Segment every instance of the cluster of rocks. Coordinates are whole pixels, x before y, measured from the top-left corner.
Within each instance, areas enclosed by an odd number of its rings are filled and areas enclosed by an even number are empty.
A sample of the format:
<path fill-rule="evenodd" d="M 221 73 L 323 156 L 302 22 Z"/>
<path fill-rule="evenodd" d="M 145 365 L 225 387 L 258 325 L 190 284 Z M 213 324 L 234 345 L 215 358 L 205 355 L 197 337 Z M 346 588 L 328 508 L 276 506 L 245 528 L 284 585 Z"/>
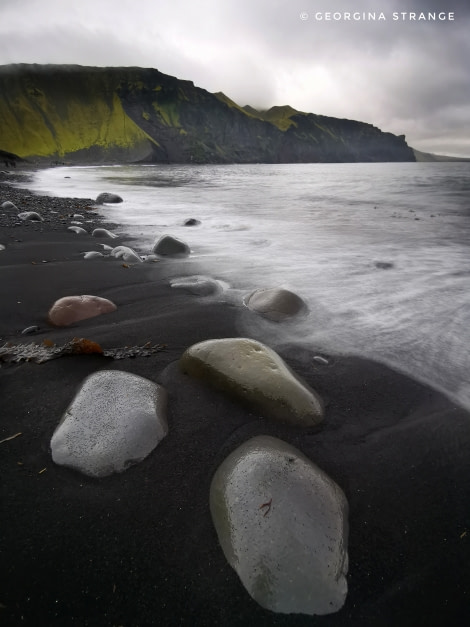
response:
<path fill-rule="evenodd" d="M 268 436 L 260 436 L 247 441 L 229 455 L 214 474 L 208 496 L 213 523 L 223 552 L 249 594 L 263 607 L 282 613 L 327 614 L 341 609 L 347 596 L 348 544 L 348 502 L 338 485 L 300 452 L 285 442 Z M 53 462 L 93 477 L 103 477 L 122 472 L 152 454 L 158 454 L 158 446 L 169 432 L 166 416 L 167 394 L 165 388 L 152 381 L 127 372 L 100 370 L 84 380 L 59 422 L 50 443 Z M 179 361 L 181 372 L 221 391 L 268 420 L 285 423 L 295 428 L 317 428 L 324 419 L 324 404 L 318 393 L 297 375 L 274 350 L 251 338 L 210 339 L 186 348 Z M 299 296 L 283 287 L 257 289 L 244 297 L 243 304 L 252 312 L 277 324 L 306 311 L 306 305 Z M 49 323 L 56 326 L 74 325 L 90 317 L 113 313 L 117 305 L 94 294 L 63 297 L 51 305 L 48 314 Z M 32 202 L 30 207 L 3 204 L 2 211 L 13 219 L 39 226 L 57 224 L 51 198 L 47 199 L 48 211 Z M 91 207 L 82 207 L 83 213 L 72 212 L 59 222 L 77 235 L 89 234 L 98 239 L 116 239 L 113 232 L 94 222 L 83 221 Z M 202 297 L 223 290 L 223 283 L 209 277 L 193 276 L 172 279 L 171 286 Z M 155 240 L 150 257 L 187 257 L 190 253 L 190 245 L 170 235 L 164 235 Z M 101 251 L 86 251 L 86 260 L 109 256 L 130 263 L 142 264 L 143 258 L 129 246 L 100 243 Z M 95 203 L 122 202 L 119 197 L 107 194 L 98 196 Z M 196 226 L 200 223 L 192 218 L 186 226 Z"/>
<path fill-rule="evenodd" d="M 18 185 L 27 184 L 29 180 L 28 175 L 17 173 L 13 175 L 7 173 L 0 177 L 0 227 L 14 228 L 19 227 L 27 227 L 40 231 L 62 231 L 67 227 L 77 214 L 80 214 L 85 223 L 87 230 L 91 231 L 103 224 L 103 217 L 98 213 L 95 200 L 79 198 L 56 198 L 31 194 L 29 190 L 19 187 L 12 187 L 10 183 L 14 182 Z M 116 224 L 108 225 L 110 229 L 116 228 Z"/>
<path fill-rule="evenodd" d="M 275 612 L 288 613 L 327 614 L 341 609 L 347 596 L 348 544 L 348 505 L 345 495 L 336 483 L 300 452 L 282 440 L 266 436 L 258 436 L 247 441 L 225 459 L 214 474 L 208 494 L 212 519 L 223 552 L 249 594 L 262 606 Z M 164 388 L 149 380 L 126 372 L 101 370 L 85 379 L 60 421 L 51 439 L 51 453 L 54 462 L 93 477 L 105 477 L 139 463 L 155 450 L 169 430 L 166 416 L 167 394 Z M 323 420 L 323 404 L 317 393 L 288 368 L 280 356 L 267 346 L 246 337 L 204 341 L 188 348 L 181 357 L 179 364 L 182 371 L 228 393 L 265 417 L 300 427 L 316 425 Z"/>
<path fill-rule="evenodd" d="M 0 218 L 9 217 L 8 226 L 31 224 L 40 228 L 63 229 L 65 225 L 67 230 L 78 235 L 90 235 L 97 239 L 115 239 L 119 236 L 111 229 L 117 225 L 108 225 L 110 229 L 100 225 L 101 217 L 93 208 L 109 203 L 114 204 L 124 202 L 119 195 L 109 192 L 100 193 L 96 199 L 57 199 L 30 195 L 23 190 L 8 187 L 9 200 L 3 202 L 1 206 Z M 190 255 L 190 246 L 185 242 L 169 234 L 164 234 L 155 239 L 150 254 L 143 256 L 129 246 L 120 245 L 114 247 L 104 243 L 100 243 L 101 250 L 90 250 L 83 253 L 85 260 L 92 260 L 108 257 L 113 257 L 129 264 L 138 264 L 144 261 L 153 261 L 159 258 L 182 258 Z M 248 309 L 271 321 L 280 322 L 307 311 L 307 306 L 299 296 L 284 288 L 277 287 L 258 289 L 245 296 L 244 303 Z M 219 293 L 224 289 L 222 282 L 210 277 L 195 276 L 171 279 L 171 286 L 199 296 L 206 296 Z M 198 226 L 202 223 L 197 218 L 189 218 L 184 221 L 184 225 L 190 227 Z M 31 210 L 22 212 L 26 204 Z M 5 245 L 0 243 L 0 251 L 5 249 Z M 84 213 L 76 213 L 81 209 Z"/>
<path fill-rule="evenodd" d="M 260 605 L 273 611 L 285 613 L 327 614 L 341 609 L 347 596 L 348 542 L 348 504 L 342 490 L 319 468 L 290 445 L 278 439 L 264 436 L 250 439 L 232 453 L 218 468 L 212 480 L 209 496 L 211 515 L 223 552 L 248 592 Z M 124 470 L 146 458 L 169 432 L 166 416 L 167 390 L 152 381 L 125 372 L 101 370 L 85 379 L 60 421 L 51 439 L 51 453 L 54 462 L 93 477 L 104 477 Z M 267 419 L 302 428 L 317 427 L 324 420 L 324 405 L 320 396 L 269 347 L 253 339 L 237 337 L 204 341 L 189 347 L 180 357 L 179 366 L 183 373 L 225 393 L 248 408 Z M 111 313 L 117 306 L 109 300 L 89 295 L 63 298 L 53 304 L 48 313 L 51 324 L 63 326 L 94 316 Z"/>

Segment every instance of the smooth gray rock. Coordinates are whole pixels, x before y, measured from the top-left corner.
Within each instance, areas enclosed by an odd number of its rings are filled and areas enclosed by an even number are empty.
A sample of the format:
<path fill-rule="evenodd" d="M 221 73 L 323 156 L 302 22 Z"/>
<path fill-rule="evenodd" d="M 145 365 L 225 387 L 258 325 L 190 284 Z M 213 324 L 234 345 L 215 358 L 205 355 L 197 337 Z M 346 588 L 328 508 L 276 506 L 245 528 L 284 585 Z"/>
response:
<path fill-rule="evenodd" d="M 5 245 L 1 244 L 0 245 L 0 251 L 2 251 L 6 249 Z"/>
<path fill-rule="evenodd" d="M 115 234 L 108 230 L 104 228 L 95 228 L 92 232 L 92 236 L 98 238 L 118 238 L 118 235 Z"/>
<path fill-rule="evenodd" d="M 190 219 L 186 219 L 184 223 L 184 226 L 197 226 L 201 224 L 201 223 L 198 219 L 192 218 L 188 218 Z"/>
<path fill-rule="evenodd" d="M 246 338 L 229 338 L 203 341 L 188 348 L 180 359 L 180 367 L 183 372 L 200 379 L 236 398 L 261 415 L 291 424 L 302 426 L 311 426 L 319 424 L 323 419 L 323 404 L 316 392 L 312 389 L 293 372 L 276 352 L 259 342 Z"/>
<path fill-rule="evenodd" d="M 95 202 L 98 204 L 102 204 L 106 203 L 111 204 L 115 204 L 123 202 L 123 200 L 119 195 L 112 193 L 102 193 L 97 196 L 97 197 Z"/>
<path fill-rule="evenodd" d="M 210 510 L 219 541 L 227 561 L 237 573 L 249 595 L 263 607 L 278 613 L 328 614 L 341 610 L 347 595 L 348 545 L 348 505 L 345 495 L 337 484 L 298 450 L 283 441 L 267 436 L 258 436 L 246 442 L 227 457 L 214 474 L 210 489 Z"/>
<path fill-rule="evenodd" d="M 111 371 L 103 370 L 93 374 L 86 378 L 72 402 L 65 412 L 51 439 L 52 458 L 55 463 L 71 468 L 93 477 L 102 477 L 125 470 L 130 466 L 141 461 L 151 453 L 168 432 L 166 416 L 166 392 L 164 388 L 140 376 L 115 370 Z"/>
<path fill-rule="evenodd" d="M 190 253 L 190 248 L 186 243 L 170 235 L 162 235 L 154 244 L 152 251 L 154 253 L 163 256 L 172 256 L 177 257 L 188 256 Z"/>
<path fill-rule="evenodd" d="M 10 210 L 18 211 L 18 209 L 16 205 L 12 202 L 10 201 L 6 201 L 2 203 L 1 208 L 5 210 Z"/>
<path fill-rule="evenodd" d="M 89 251 L 84 253 L 84 259 L 87 260 L 99 258 L 103 258 L 104 257 L 103 253 L 102 253 L 98 251 Z"/>
<path fill-rule="evenodd" d="M 116 258 L 119 258 L 126 262 L 131 263 L 143 263 L 143 261 L 140 257 L 134 250 L 129 247 L 125 246 L 117 246 L 111 250 L 110 255 Z"/>
<path fill-rule="evenodd" d="M 34 221 L 41 222 L 43 221 L 43 219 L 37 212 L 31 211 L 27 211 L 29 212 L 22 212 L 18 214 L 18 217 L 22 220 Z"/>
<path fill-rule="evenodd" d="M 88 234 L 87 233 L 87 232 L 84 228 L 77 226 L 69 226 L 67 229 L 68 231 L 73 232 L 78 235 Z"/>
<path fill-rule="evenodd" d="M 221 286 L 217 281 L 209 277 L 195 275 L 195 276 L 182 277 L 173 279 L 170 282 L 171 287 L 177 289 L 181 289 L 192 294 L 202 296 L 211 295 L 220 291 L 221 291 Z"/>
<path fill-rule="evenodd" d="M 251 310 L 273 321 L 279 322 L 293 316 L 306 309 L 306 305 L 300 297 L 291 291 L 281 288 L 272 288 L 268 289 L 260 289 L 256 290 L 244 298 L 245 305 Z"/>

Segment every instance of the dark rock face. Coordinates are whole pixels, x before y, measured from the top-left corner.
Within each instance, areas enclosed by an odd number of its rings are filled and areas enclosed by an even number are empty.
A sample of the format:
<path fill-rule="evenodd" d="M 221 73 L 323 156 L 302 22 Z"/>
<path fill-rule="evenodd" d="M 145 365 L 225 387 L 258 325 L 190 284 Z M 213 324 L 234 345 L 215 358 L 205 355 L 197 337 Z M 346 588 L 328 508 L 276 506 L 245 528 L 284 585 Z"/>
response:
<path fill-rule="evenodd" d="M 104 68 L 73 66 L 19 64 L 0 67 L 0 121 L 0 135 L 5 150 L 20 157 L 66 158 L 75 162 L 119 162 L 238 163 L 415 161 L 415 156 L 403 137 L 385 133 L 370 124 L 300 112 L 288 107 L 274 107 L 266 112 L 242 108 L 222 94 L 213 94 L 197 87 L 190 81 L 179 80 L 153 69 L 131 68 Z M 21 124 L 11 113 L 15 101 L 28 113 Z M 73 102 L 76 113 L 73 118 L 68 115 L 67 102 Z M 93 128 L 100 130 L 97 137 L 88 130 L 93 116 Z M 107 138 L 106 144 L 96 142 L 100 133 Z M 116 202 L 108 199 L 96 202 Z"/>

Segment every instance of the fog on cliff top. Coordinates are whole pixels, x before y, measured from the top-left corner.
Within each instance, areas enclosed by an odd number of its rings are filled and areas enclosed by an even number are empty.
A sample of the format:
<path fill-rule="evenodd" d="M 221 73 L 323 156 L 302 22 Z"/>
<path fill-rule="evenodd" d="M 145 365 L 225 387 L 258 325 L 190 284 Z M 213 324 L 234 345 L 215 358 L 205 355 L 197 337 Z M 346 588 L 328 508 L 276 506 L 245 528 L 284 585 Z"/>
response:
<path fill-rule="evenodd" d="M 347 0 L 200 0 L 194 3 L 187 0 L 99 0 L 2 0 L 0 4 L 0 63 L 56 63 L 104 66 L 129 66 L 154 67 L 165 73 L 189 80 L 212 92 L 222 91 L 241 105 L 248 104 L 260 108 L 289 104 L 299 110 L 369 122 L 386 131 L 406 135 L 409 145 L 424 151 L 470 157 L 470 136 L 468 124 L 470 117 L 470 37 L 470 5 L 462 0 L 358 0 L 352 3 Z"/>

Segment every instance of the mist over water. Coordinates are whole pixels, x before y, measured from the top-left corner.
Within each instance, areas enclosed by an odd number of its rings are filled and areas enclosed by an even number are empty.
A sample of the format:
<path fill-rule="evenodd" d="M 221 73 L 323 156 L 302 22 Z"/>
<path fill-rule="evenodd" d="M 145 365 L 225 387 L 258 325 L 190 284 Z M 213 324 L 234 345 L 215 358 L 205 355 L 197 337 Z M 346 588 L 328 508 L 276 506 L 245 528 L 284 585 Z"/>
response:
<path fill-rule="evenodd" d="M 104 191 L 119 193 L 125 200 L 121 205 L 106 205 L 103 211 L 113 221 L 122 224 L 124 231 L 138 238 L 140 252 L 148 252 L 156 237 L 169 233 L 186 241 L 192 249 L 187 274 L 204 272 L 231 285 L 224 298 L 235 299 L 255 288 L 283 286 L 299 294 L 309 304 L 309 314 L 299 320 L 281 324 L 271 323 L 254 315 L 241 315 L 241 330 L 274 346 L 292 340 L 327 353 L 345 352 L 378 360 L 433 386 L 470 409 L 470 163 L 381 163 L 377 164 L 225 165 L 186 166 L 172 165 L 54 168 L 37 172 L 31 188 L 37 191 L 58 196 L 93 197 Z M 182 226 L 186 218 L 197 218 L 202 224 L 196 227 Z"/>

